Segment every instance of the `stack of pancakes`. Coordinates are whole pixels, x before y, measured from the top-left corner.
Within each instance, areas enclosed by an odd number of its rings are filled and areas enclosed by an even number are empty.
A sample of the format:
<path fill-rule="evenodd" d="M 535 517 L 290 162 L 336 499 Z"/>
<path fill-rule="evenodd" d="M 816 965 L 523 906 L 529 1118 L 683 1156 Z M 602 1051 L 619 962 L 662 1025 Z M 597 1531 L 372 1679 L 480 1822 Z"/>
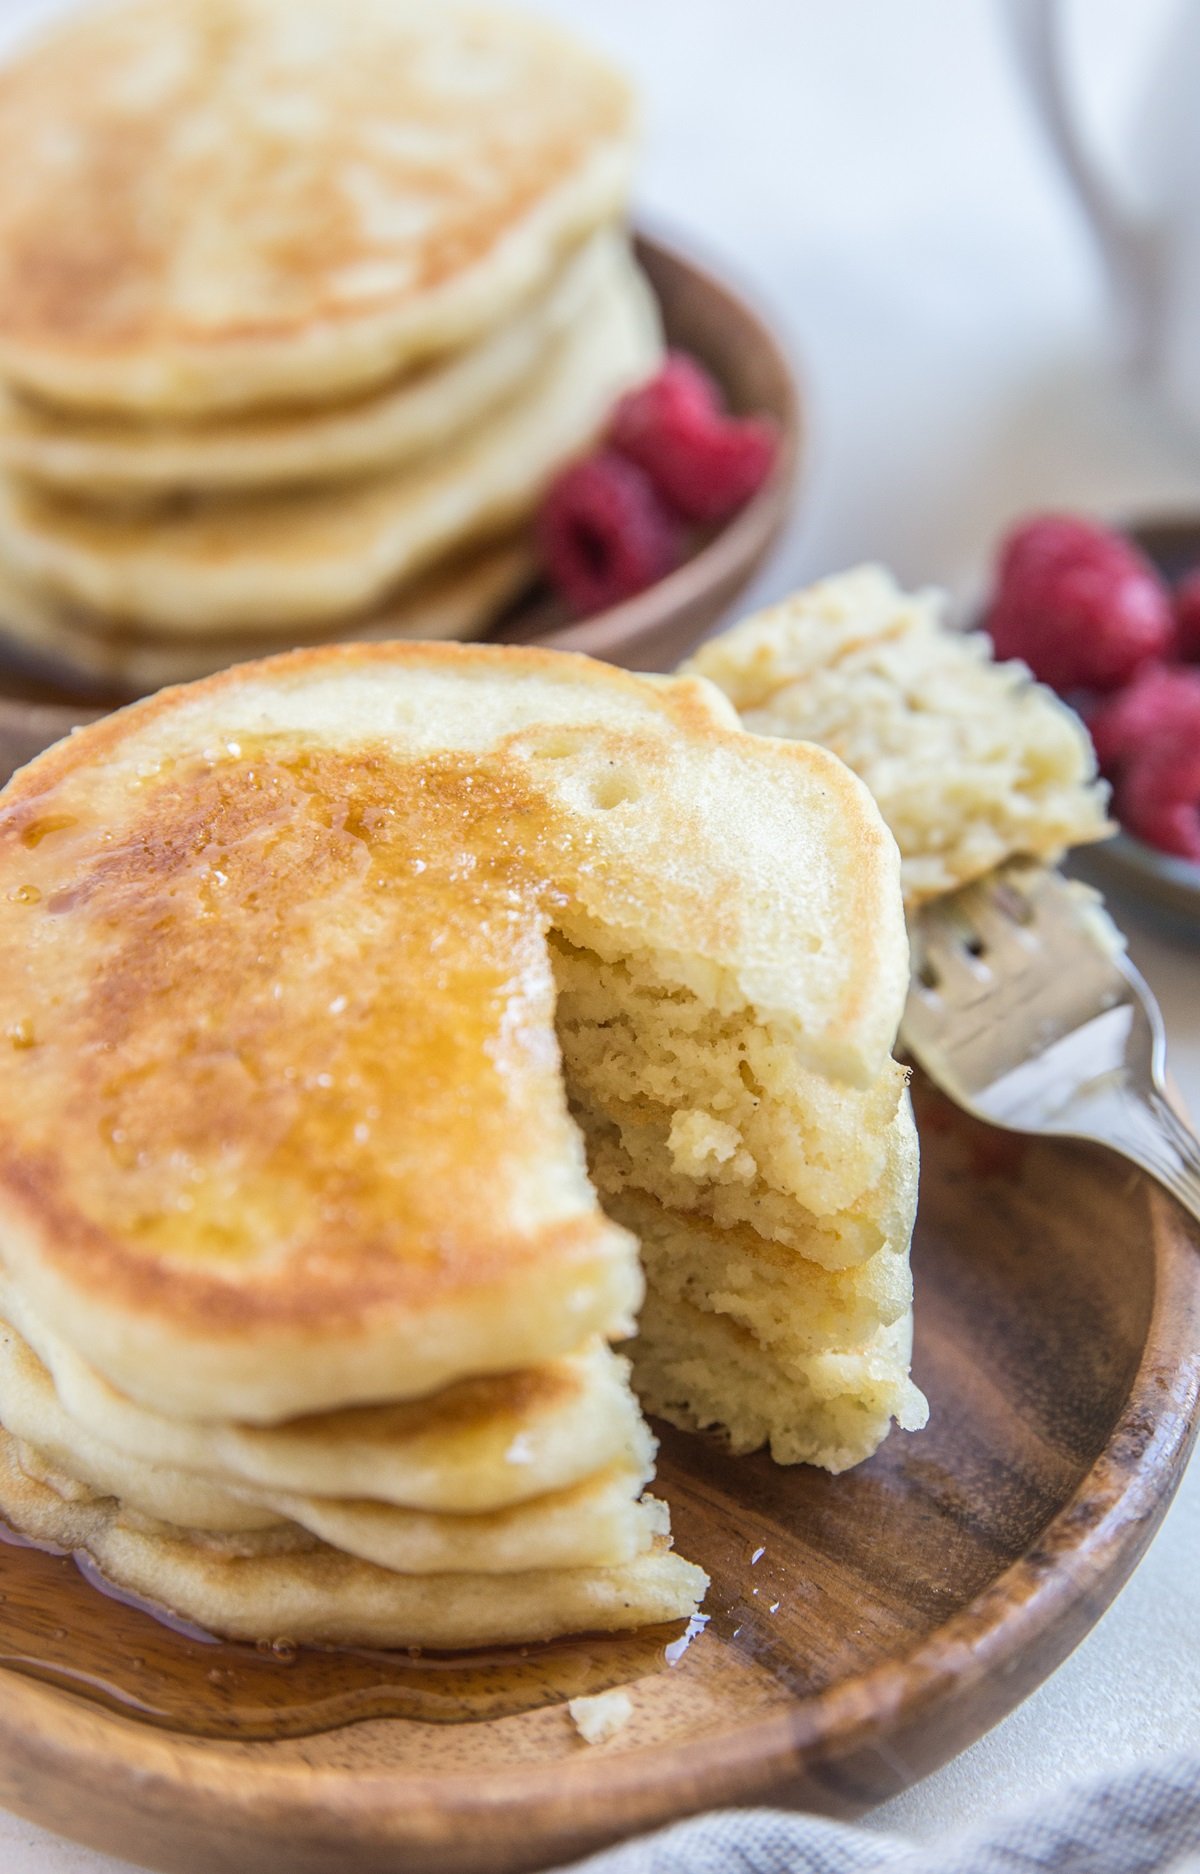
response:
<path fill-rule="evenodd" d="M 618 393 L 652 373 L 661 348 L 655 309 L 622 230 L 631 168 L 632 107 L 624 81 L 572 41 L 537 21 L 444 0 L 126 0 L 69 19 L 0 75 L 0 635 L 72 679 L 134 693 L 313 639 L 478 636 L 531 575 L 528 521 L 553 473 L 595 439 Z"/>
<path fill-rule="evenodd" d="M 626 1338 L 642 1401 L 684 1426 L 720 1426 L 731 1445 L 842 1468 L 924 1413 L 908 1375 L 916 1151 L 903 1075 L 890 1056 L 908 978 L 896 849 L 864 787 L 827 752 L 746 735 L 720 692 L 698 679 L 639 678 L 574 656 L 473 646 L 386 645 L 300 651 L 161 695 L 78 733 L 18 774 L 0 800 L 0 1318 L 0 1513 L 32 1538 L 88 1552 L 107 1577 L 145 1599 L 232 1636 L 458 1646 L 660 1621 L 692 1610 L 705 1577 L 670 1550 L 666 1508 L 641 1496 L 654 1452 L 614 1341 Z"/>

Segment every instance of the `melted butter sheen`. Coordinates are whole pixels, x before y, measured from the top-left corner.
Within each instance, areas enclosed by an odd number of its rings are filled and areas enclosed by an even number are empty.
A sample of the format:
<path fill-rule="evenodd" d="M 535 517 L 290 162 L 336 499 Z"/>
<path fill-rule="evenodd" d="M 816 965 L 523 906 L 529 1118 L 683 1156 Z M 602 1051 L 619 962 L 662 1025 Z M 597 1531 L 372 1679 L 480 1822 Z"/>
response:
<path fill-rule="evenodd" d="M 143 774 L 123 824 L 107 831 L 80 810 L 13 809 L 0 827 L 0 1029 L 22 1154 L 55 1169 L 92 1218 L 154 1258 L 226 1262 L 282 1250 L 317 1260 L 352 1241 L 365 1262 L 395 1256 L 441 1268 L 466 1243 L 475 1261 L 499 1204 L 520 1212 L 525 1161 L 508 1143 L 561 1123 L 546 930 L 554 905 L 588 856 L 523 770 L 450 756 L 411 764 L 382 751 L 347 754 L 282 737 L 234 744 L 196 763 L 155 766 Z"/>

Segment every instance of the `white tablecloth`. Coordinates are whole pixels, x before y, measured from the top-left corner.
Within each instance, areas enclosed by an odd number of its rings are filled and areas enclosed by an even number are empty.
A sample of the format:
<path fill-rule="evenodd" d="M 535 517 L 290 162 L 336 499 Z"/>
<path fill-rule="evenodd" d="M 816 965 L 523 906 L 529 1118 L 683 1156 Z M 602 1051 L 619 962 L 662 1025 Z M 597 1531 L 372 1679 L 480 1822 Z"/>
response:
<path fill-rule="evenodd" d="M 1117 380 L 1108 345 L 1105 290 L 1089 244 L 1028 115 L 988 0 L 579 0 L 542 0 L 542 6 L 607 44 L 638 74 L 646 99 L 647 146 L 642 197 L 647 217 L 743 279 L 792 339 L 810 391 L 809 473 L 793 531 L 758 588 L 764 596 L 867 556 L 888 560 L 905 580 L 967 586 L 979 578 L 996 531 L 1014 513 L 1049 502 L 1127 513 L 1159 503 L 1200 503 L 1200 446 Z M 923 1836 L 988 1813 L 1072 1776 L 1200 1739 L 1200 1465 L 1195 1468 L 1142 1568 L 1111 1611 L 1063 1668 L 1015 1714 L 951 1765 L 878 1813 L 878 1824 Z M 1200 955 L 1128 917 L 1133 952 L 1164 1004 L 1175 1075 L 1194 1112 L 1200 1109 Z M 1088 0 L 1086 81 L 1102 135 L 1118 128 L 1150 1 Z M 0 1866 L 9 1874 L 96 1874 L 121 1867 L 0 1813 Z M 0 0 L 0 42 L 50 9 L 50 0 Z"/>

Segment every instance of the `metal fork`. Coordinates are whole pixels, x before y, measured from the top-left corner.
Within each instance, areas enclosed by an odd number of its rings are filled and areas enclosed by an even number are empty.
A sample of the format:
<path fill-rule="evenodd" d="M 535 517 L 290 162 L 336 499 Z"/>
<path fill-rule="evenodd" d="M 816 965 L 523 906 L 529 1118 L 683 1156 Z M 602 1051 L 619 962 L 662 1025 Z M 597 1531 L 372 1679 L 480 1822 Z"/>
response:
<path fill-rule="evenodd" d="M 949 1097 L 973 1115 L 1010 1130 L 1081 1138 L 1106 1144 L 1148 1171 L 1200 1221 L 1200 1142 L 1168 1104 L 1163 1083 L 1165 1044 L 1161 1015 L 1149 988 L 1125 955 L 1123 941 L 1094 891 L 1035 865 L 1013 863 L 988 879 L 922 909 L 913 928 L 913 975 L 901 1036 L 902 1047 Z"/>

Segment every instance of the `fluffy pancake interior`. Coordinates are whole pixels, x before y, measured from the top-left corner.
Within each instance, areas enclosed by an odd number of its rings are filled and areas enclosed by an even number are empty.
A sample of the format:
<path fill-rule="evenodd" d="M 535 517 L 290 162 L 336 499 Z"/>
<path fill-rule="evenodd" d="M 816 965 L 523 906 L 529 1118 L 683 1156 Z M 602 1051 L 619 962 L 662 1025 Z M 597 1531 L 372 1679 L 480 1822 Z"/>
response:
<path fill-rule="evenodd" d="M 890 1060 L 871 1087 L 854 1089 L 797 1066 L 787 1040 L 751 1009 L 719 1010 L 673 979 L 651 953 L 607 957 L 558 935 L 553 942 L 559 1034 L 571 1106 L 587 1138 L 590 1170 L 608 1213 L 638 1235 L 648 1294 L 630 1350 L 642 1402 L 677 1424 L 722 1427 L 735 1451 L 766 1443 L 780 1462 L 811 1461 L 839 1471 L 871 1454 L 894 1418 L 909 1428 L 924 1423 L 926 1405 L 908 1377 L 912 1296 L 908 1254 L 916 1197 L 916 1146 L 903 1071 Z"/>

